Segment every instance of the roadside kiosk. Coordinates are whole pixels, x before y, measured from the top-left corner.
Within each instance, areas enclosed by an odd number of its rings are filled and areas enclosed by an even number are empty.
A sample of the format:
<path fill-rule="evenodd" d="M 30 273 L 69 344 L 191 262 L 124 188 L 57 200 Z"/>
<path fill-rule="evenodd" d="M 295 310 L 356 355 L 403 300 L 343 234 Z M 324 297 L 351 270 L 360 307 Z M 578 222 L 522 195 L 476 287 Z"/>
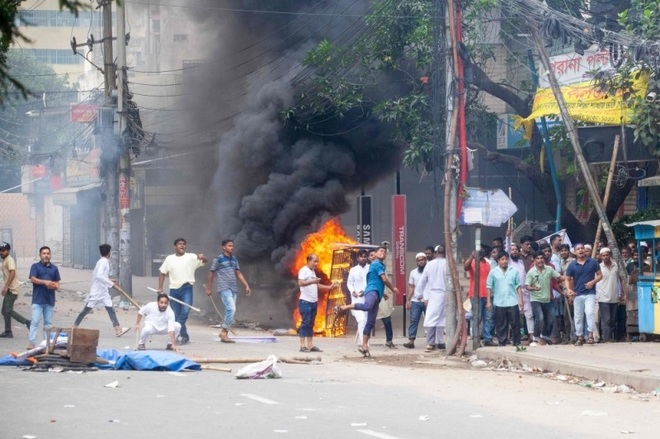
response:
<path fill-rule="evenodd" d="M 644 341 L 648 334 L 660 335 L 660 272 L 658 264 L 660 260 L 660 220 L 652 220 L 632 223 L 626 226 L 633 227 L 639 256 L 637 266 L 639 273 L 637 284 L 638 323 L 640 340 Z"/>

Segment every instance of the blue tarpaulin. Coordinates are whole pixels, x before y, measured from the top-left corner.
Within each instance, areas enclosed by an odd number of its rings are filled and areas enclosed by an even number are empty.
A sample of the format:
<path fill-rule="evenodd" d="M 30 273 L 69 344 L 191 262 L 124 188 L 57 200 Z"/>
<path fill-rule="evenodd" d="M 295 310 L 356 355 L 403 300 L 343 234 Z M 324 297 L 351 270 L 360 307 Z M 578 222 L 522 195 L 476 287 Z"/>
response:
<path fill-rule="evenodd" d="M 125 353 L 121 353 L 114 349 L 97 349 L 97 356 L 109 361 L 109 364 L 104 364 L 98 363 L 94 365 L 101 369 L 132 370 L 157 371 L 165 371 L 202 370 L 200 365 L 174 352 L 149 350 L 145 351 L 134 351 Z M 18 360 L 9 354 L 8 356 L 0 357 L 0 366 L 28 366 L 33 364 L 26 360 Z"/>
<path fill-rule="evenodd" d="M 126 353 L 119 356 L 115 364 L 114 369 L 119 370 L 139 370 L 162 371 L 200 370 L 202 369 L 200 365 L 176 353 L 168 351 L 162 351 L 149 350 L 145 351 L 135 351 Z"/>

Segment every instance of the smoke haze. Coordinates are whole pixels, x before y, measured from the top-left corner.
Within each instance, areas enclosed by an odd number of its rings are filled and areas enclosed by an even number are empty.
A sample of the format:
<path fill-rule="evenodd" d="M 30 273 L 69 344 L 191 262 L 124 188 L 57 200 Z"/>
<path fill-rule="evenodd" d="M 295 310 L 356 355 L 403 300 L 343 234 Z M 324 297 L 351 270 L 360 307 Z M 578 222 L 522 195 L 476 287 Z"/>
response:
<path fill-rule="evenodd" d="M 191 17 L 210 35 L 206 66 L 198 71 L 187 81 L 191 122 L 202 133 L 213 123 L 220 128 L 216 146 L 217 160 L 208 161 L 215 169 L 200 162 L 200 172 L 208 176 L 207 207 L 215 227 L 202 233 L 201 242 L 218 242 L 225 238 L 234 238 L 239 258 L 244 261 L 268 261 L 282 273 L 288 273 L 297 246 L 307 234 L 318 229 L 324 220 L 349 210 L 348 194 L 374 183 L 382 176 L 392 172 L 399 160 L 398 148 L 387 141 L 380 125 L 360 115 L 329 120 L 314 134 L 284 123 L 283 113 L 296 102 L 292 80 L 299 71 L 304 54 L 322 39 L 340 35 L 357 17 L 346 17 L 364 10 L 366 2 L 258 1 L 200 2 L 209 8 L 191 9 Z M 298 12 L 317 11 L 325 15 L 299 15 L 240 12 L 214 9 L 214 5 L 239 10 L 262 10 Z M 341 135 L 321 135 L 340 132 L 349 133 Z"/>

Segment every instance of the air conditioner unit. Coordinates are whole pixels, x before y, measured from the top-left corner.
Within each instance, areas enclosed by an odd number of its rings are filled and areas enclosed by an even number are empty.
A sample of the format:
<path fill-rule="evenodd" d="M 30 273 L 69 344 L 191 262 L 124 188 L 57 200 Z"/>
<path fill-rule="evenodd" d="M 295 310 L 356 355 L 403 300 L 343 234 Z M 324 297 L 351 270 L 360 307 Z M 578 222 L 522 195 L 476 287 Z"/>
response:
<path fill-rule="evenodd" d="M 589 163 L 610 163 L 612 156 L 615 138 L 618 134 L 620 138 L 619 148 L 616 160 L 622 162 L 625 160 L 635 162 L 651 160 L 653 157 L 648 148 L 639 141 L 634 142 L 634 136 L 632 128 L 625 128 L 625 156 L 624 153 L 624 145 L 620 126 L 598 126 L 596 127 L 577 127 L 578 137 L 585 159 Z"/>
<path fill-rule="evenodd" d="M 116 111 L 116 107 L 100 107 L 98 112 L 97 123 L 100 128 L 108 128 L 112 129 L 114 126 L 115 117 Z"/>

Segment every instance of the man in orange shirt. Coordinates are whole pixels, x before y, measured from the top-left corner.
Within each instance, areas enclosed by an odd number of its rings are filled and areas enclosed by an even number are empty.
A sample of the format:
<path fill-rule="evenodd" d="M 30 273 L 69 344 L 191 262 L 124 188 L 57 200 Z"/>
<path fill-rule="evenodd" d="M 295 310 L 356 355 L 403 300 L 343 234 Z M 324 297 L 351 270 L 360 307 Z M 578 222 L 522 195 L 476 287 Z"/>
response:
<path fill-rule="evenodd" d="M 485 253 L 482 247 L 479 253 L 479 266 L 480 270 L 479 275 L 479 309 L 480 321 L 475 326 L 478 328 L 480 322 L 483 326 L 482 333 L 484 346 L 495 346 L 492 340 L 494 329 L 494 315 L 492 306 L 490 309 L 486 306 L 488 301 L 488 294 L 486 286 L 486 282 L 490 269 L 490 263 L 485 257 Z M 477 305 L 475 298 L 475 252 L 473 251 L 471 255 L 464 263 L 464 269 L 468 274 L 470 279 L 469 288 L 469 298 L 471 299 L 473 310 Z M 473 336 L 475 336 L 478 331 L 474 331 Z"/>

